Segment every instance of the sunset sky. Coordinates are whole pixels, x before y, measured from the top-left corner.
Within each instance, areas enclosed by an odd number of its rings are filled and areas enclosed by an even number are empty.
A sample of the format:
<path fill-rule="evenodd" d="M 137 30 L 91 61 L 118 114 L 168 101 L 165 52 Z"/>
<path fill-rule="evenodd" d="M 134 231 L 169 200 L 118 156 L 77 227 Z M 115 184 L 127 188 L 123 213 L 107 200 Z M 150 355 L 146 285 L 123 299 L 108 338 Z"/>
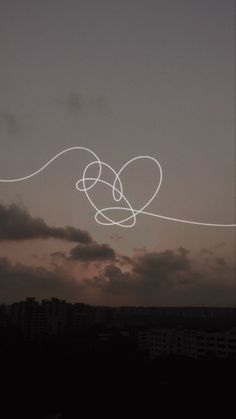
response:
<path fill-rule="evenodd" d="M 235 0 L 207 0 L 82 0 L 32 1 L 2 0 L 0 4 L 0 179 L 23 177 L 34 171 L 63 149 L 75 146 L 89 147 L 117 171 L 130 159 L 139 155 L 149 155 L 158 159 L 163 169 L 163 182 L 158 196 L 147 210 L 165 216 L 209 223 L 231 224 L 235 222 Z M 75 184 L 92 158 L 84 152 L 76 151 L 66 154 L 36 177 L 21 183 L 0 183 L 0 304 L 33 295 L 38 298 L 55 296 L 73 301 L 84 301 L 95 304 L 124 305 L 130 304 L 157 305 L 235 305 L 235 228 L 220 228 L 181 224 L 139 214 L 134 228 L 98 225 L 94 218 L 95 212 L 83 193 L 75 190 Z M 155 189 L 158 176 L 151 163 L 139 161 L 128 167 L 122 178 L 125 192 L 135 209 L 139 209 Z M 100 186 L 91 193 L 99 208 L 115 205 L 106 189 Z"/>

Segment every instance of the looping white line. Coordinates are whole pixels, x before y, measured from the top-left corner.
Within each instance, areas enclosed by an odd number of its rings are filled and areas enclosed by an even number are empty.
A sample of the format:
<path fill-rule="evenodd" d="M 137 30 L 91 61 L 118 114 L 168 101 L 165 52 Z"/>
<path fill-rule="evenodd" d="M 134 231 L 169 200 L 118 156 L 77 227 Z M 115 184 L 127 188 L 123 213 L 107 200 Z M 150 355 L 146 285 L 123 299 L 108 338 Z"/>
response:
<path fill-rule="evenodd" d="M 213 227 L 236 227 L 236 224 L 219 224 L 200 222 L 164 216 L 159 214 L 152 213 L 145 211 L 145 210 L 157 196 L 160 190 L 163 176 L 161 166 L 158 160 L 150 156 L 138 156 L 131 159 L 124 164 L 118 172 L 117 172 L 108 164 L 104 162 L 91 150 L 85 147 L 75 146 L 66 149 L 58 153 L 39 169 L 32 173 L 23 177 L 12 179 L 0 179 L 0 183 L 13 183 L 27 180 L 37 175 L 45 169 L 58 158 L 70 151 L 75 150 L 85 151 L 92 155 L 95 159 L 84 167 L 82 178 L 77 181 L 75 186 L 78 191 L 84 192 L 88 200 L 96 212 L 95 215 L 95 219 L 98 224 L 106 226 L 112 226 L 116 225 L 125 228 L 130 228 L 135 226 L 138 214 L 146 215 L 170 221 L 195 225 Z M 143 160 L 145 159 L 153 162 L 158 172 L 157 185 L 150 199 L 139 209 L 134 209 L 129 201 L 123 192 L 124 188 L 120 177 L 124 170 L 132 163 L 138 160 Z M 116 202 L 123 202 L 123 205 L 117 206 L 107 207 L 99 209 L 91 198 L 89 191 L 96 186 L 98 182 L 111 188 L 113 200 Z M 101 179 L 103 167 L 107 167 L 114 176 L 114 181 L 111 183 Z M 98 172 L 97 177 L 93 177 L 87 176 L 87 171 L 93 166 L 98 166 Z M 126 215 L 117 221 L 112 217 L 112 213 L 119 213 L 124 212 Z"/>

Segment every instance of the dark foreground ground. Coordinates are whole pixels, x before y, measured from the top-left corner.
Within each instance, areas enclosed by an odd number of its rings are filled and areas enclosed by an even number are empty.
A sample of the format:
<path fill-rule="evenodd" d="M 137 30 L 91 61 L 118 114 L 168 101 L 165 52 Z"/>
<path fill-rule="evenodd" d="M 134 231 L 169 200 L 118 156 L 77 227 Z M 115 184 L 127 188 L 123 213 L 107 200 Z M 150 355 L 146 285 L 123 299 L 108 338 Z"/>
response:
<path fill-rule="evenodd" d="M 143 418 L 156 417 L 169 417 L 170 410 L 176 416 L 192 418 L 198 412 L 197 417 L 214 417 L 216 411 L 224 418 L 234 417 L 235 410 L 236 380 L 236 362 L 232 360 L 218 360 L 210 356 L 200 361 L 183 358 L 162 357 L 155 361 L 149 362 L 146 356 L 137 352 L 134 347 L 123 347 L 118 345 L 104 348 L 82 348 L 78 342 L 51 342 L 42 343 L 13 343 L 5 345 L 2 341 L 0 352 L 0 418 L 65 419 L 96 416 L 107 417 L 135 417 L 139 415 Z"/>

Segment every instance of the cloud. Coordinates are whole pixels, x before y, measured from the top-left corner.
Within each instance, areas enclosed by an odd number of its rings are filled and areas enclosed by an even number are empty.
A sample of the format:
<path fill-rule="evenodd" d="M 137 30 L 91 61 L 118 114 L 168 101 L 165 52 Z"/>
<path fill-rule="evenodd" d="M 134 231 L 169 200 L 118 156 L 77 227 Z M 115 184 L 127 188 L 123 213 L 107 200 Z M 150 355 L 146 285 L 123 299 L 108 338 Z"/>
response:
<path fill-rule="evenodd" d="M 202 248 L 199 253 L 203 255 L 213 255 L 213 252 L 210 250 L 206 248 Z"/>
<path fill-rule="evenodd" d="M 88 105 L 91 111 L 93 111 L 96 113 L 100 113 L 106 116 L 112 116 L 112 112 L 111 107 L 105 95 L 96 95 L 88 104 Z"/>
<path fill-rule="evenodd" d="M 216 257 L 218 258 L 215 258 L 215 262 L 218 263 L 216 264 L 222 267 L 225 267 L 226 266 L 226 262 L 224 258 L 220 257 Z"/>
<path fill-rule="evenodd" d="M 81 270 L 70 270 L 70 262 L 72 255 L 64 260 L 63 264 L 52 263 L 51 268 L 27 266 L 20 264 L 14 264 L 8 259 L 0 257 L 0 289 L 1 301 L 12 301 L 29 296 L 33 296 L 37 298 L 48 298 L 54 296 L 72 301 L 83 301 L 95 304 L 122 305 L 181 306 L 232 306 L 234 302 L 234 278 L 235 272 L 234 268 L 227 265 L 222 265 L 222 261 L 217 261 L 212 256 L 212 265 L 199 265 L 191 259 L 189 253 L 184 253 L 181 249 L 147 253 L 139 256 L 134 256 L 131 263 L 124 265 L 120 265 L 120 259 L 115 256 L 115 252 L 107 245 L 94 244 L 85 246 L 72 252 L 75 261 L 89 263 L 88 267 Z M 98 265 L 94 264 L 92 270 L 89 262 L 99 261 Z M 63 253 L 57 255 L 61 256 L 65 257 Z"/>
<path fill-rule="evenodd" d="M 59 239 L 71 242 L 76 242 L 86 244 L 92 243 L 92 239 L 88 232 L 68 226 L 63 228 L 57 227 L 52 227 L 46 224 L 44 220 L 40 218 L 34 218 L 28 213 L 26 209 L 15 204 L 7 206 L 0 204 L 0 240 L 10 240 L 15 241 L 35 239 L 51 239 L 49 238 Z"/>
<path fill-rule="evenodd" d="M 167 305 L 171 306 L 190 305 L 209 305 L 222 306 L 233 305 L 234 285 L 234 278 L 235 272 L 234 268 L 226 265 L 223 260 L 217 260 L 213 257 L 209 266 L 201 265 L 201 262 L 192 260 L 188 251 L 182 248 L 175 250 L 166 250 L 162 252 L 153 252 L 144 254 L 133 258 L 132 264 L 124 268 L 114 263 L 105 266 L 101 274 L 94 277 L 87 282 L 88 286 L 99 289 L 105 301 L 111 299 L 117 305 L 122 305 L 126 303 L 137 305 Z"/>
<path fill-rule="evenodd" d="M 157 252 L 147 253 L 137 258 L 136 262 L 134 266 L 134 272 L 139 275 L 145 275 L 143 276 L 153 277 L 153 275 L 158 276 L 162 278 L 166 278 L 168 276 L 173 272 L 179 272 L 189 270 L 190 266 L 190 262 L 187 256 L 186 249 L 179 249 L 176 253 L 171 250 L 168 250 L 158 253 Z"/>
<path fill-rule="evenodd" d="M 18 134 L 21 128 L 21 125 L 18 119 L 12 112 L 4 111 L 0 111 L 0 124 L 4 126 L 9 134 L 14 136 L 14 135 Z"/>
<path fill-rule="evenodd" d="M 86 106 L 83 99 L 82 100 L 82 96 L 80 93 L 73 91 L 71 91 L 68 96 L 65 103 L 69 111 L 69 112 L 73 113 L 78 112 L 82 112 L 85 110 Z"/>
<path fill-rule="evenodd" d="M 90 242 L 92 243 L 81 244 L 77 245 L 70 250 L 69 255 L 64 252 L 57 251 L 52 253 L 51 256 L 53 263 L 61 261 L 68 262 L 75 261 L 73 262 L 84 263 L 88 265 L 91 264 L 96 263 L 96 267 L 99 268 L 99 265 L 104 263 L 104 262 L 116 260 L 123 264 L 127 263 L 126 258 L 121 256 L 117 257 L 115 250 L 107 244 L 100 244 L 96 242 Z"/>
<path fill-rule="evenodd" d="M 78 245 L 71 249 L 69 259 L 83 262 L 104 261 L 110 260 L 114 260 L 116 255 L 114 249 L 112 248 L 107 244 L 89 243 L 91 244 L 84 245 L 82 244 Z"/>
<path fill-rule="evenodd" d="M 25 209 L 14 204 L 7 206 L 0 204 L 0 240 L 13 240 L 17 241 L 35 239 L 47 239 L 51 238 L 64 240 L 75 244 L 67 254 L 60 250 L 51 255 L 51 268 L 27 266 L 20 264 L 14 264 L 7 259 L 0 258 L 0 290 L 1 300 L 8 299 L 24 298 L 28 296 L 44 297 L 59 296 L 74 301 L 84 299 L 88 302 L 98 304 L 131 305 L 167 305 L 171 306 L 192 305 L 206 305 L 225 306 L 234 304 L 234 288 L 235 268 L 228 263 L 221 257 L 217 257 L 206 249 L 198 255 L 195 259 L 187 249 L 181 247 L 175 250 L 169 249 L 162 251 L 135 250 L 132 256 L 119 255 L 109 244 L 99 244 L 92 239 L 88 232 L 71 227 L 60 228 L 49 226 L 42 218 L 33 218 Z M 202 253 L 207 255 L 207 261 L 201 257 Z"/>
<path fill-rule="evenodd" d="M 83 293 L 83 286 L 64 271 L 55 269 L 51 271 L 43 267 L 34 267 L 21 264 L 13 264 L 9 259 L 0 257 L 0 300 L 6 302 L 11 302 L 31 296 L 38 298 L 50 298 L 53 296 L 60 298 L 75 299 L 80 299 L 80 293 Z"/>
<path fill-rule="evenodd" d="M 227 244 L 224 242 L 221 242 L 217 243 L 210 248 L 214 249 L 218 249 L 223 247 Z"/>
<path fill-rule="evenodd" d="M 111 115 L 111 109 L 108 103 L 106 96 L 102 95 L 95 95 L 90 98 L 88 96 L 82 95 L 82 93 L 75 90 L 71 90 L 68 94 L 64 100 L 60 100 L 59 103 L 65 106 L 67 110 L 71 115 L 91 113 L 107 115 Z"/>

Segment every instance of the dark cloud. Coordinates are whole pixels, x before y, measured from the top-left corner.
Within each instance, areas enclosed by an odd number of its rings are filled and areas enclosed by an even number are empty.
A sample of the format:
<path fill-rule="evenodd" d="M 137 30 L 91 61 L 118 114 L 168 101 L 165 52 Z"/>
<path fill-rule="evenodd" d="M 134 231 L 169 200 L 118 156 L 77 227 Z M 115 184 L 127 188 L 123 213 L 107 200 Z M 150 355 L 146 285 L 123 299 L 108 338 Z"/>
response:
<path fill-rule="evenodd" d="M 59 251 L 51 255 L 51 270 L 44 267 L 36 267 L 14 264 L 7 259 L 0 258 L 0 291 L 2 300 L 9 299 L 24 298 L 29 295 L 40 297 L 63 296 L 75 301 L 79 292 L 80 298 L 96 298 L 91 301 L 100 304 L 131 305 L 218 305 L 233 305 L 235 269 L 227 264 L 224 258 L 217 257 L 206 249 L 202 249 L 207 255 L 207 263 L 200 257 L 194 260 L 189 251 L 181 247 L 176 250 L 155 251 L 149 252 L 144 249 L 135 252 L 131 257 L 117 254 L 110 245 L 95 243 L 87 232 L 71 227 L 60 228 L 48 226 L 45 221 L 39 218 L 34 218 L 23 208 L 14 204 L 7 206 L 0 204 L 0 240 L 13 240 L 17 241 L 33 239 L 46 239 L 51 238 L 64 240 L 77 243 L 70 251 L 68 255 Z M 77 276 L 77 281 L 73 280 L 73 275 Z"/>
<path fill-rule="evenodd" d="M 105 268 L 103 274 L 105 279 L 108 279 L 104 283 L 104 290 L 110 294 L 127 294 L 131 300 L 136 300 L 136 303 L 141 304 L 148 304 L 157 298 L 157 296 L 163 295 L 163 290 L 168 288 L 170 293 L 172 292 L 173 282 L 174 284 L 175 279 L 181 280 L 182 274 L 184 278 L 191 269 L 191 264 L 186 253 L 179 249 L 175 252 L 171 250 L 167 250 L 162 252 L 152 252 L 143 254 L 135 257 L 130 265 L 131 269 L 122 270 L 120 266 L 116 266 L 110 265 Z M 160 304 L 160 298 L 155 302 Z"/>
<path fill-rule="evenodd" d="M 158 252 L 147 253 L 138 257 L 134 266 L 134 273 L 144 275 L 149 277 L 158 276 L 164 278 L 169 275 L 173 272 L 185 271 L 190 268 L 190 262 L 187 256 L 188 252 L 184 249 L 179 249 L 176 253 L 171 250 L 167 250 L 163 252 L 157 253 Z"/>
<path fill-rule="evenodd" d="M 14 135 L 18 134 L 21 128 L 21 125 L 18 119 L 12 112 L 4 111 L 0 111 L 0 124 L 4 126 L 4 127 L 10 135 Z"/>
<path fill-rule="evenodd" d="M 79 300 L 81 298 L 80 295 L 83 291 L 82 285 L 76 281 L 64 271 L 55 269 L 51 271 L 43 267 L 34 267 L 21 264 L 14 264 L 8 260 L 10 259 L 0 257 L 0 296 L 1 301 L 8 302 L 14 301 L 31 296 L 38 298 L 50 298 L 54 296 L 59 298 L 63 298 Z"/>
<path fill-rule="evenodd" d="M 84 245 L 82 244 L 78 245 L 71 249 L 69 259 L 75 260 L 83 262 L 104 261 L 111 260 L 115 259 L 115 252 L 113 248 L 112 248 L 107 244 L 89 243 L 91 244 Z"/>
<path fill-rule="evenodd" d="M 225 267 L 226 266 L 226 262 L 224 258 L 220 257 L 216 257 L 218 258 L 215 258 L 215 262 L 218 263 L 216 264 L 222 267 Z"/>
<path fill-rule="evenodd" d="M 191 260 L 188 251 L 181 248 L 175 251 L 169 250 L 161 252 L 153 252 L 140 255 L 134 258 L 128 269 L 113 263 L 105 266 L 101 275 L 97 275 L 87 283 L 88 286 L 97 287 L 105 298 L 106 295 L 108 302 L 111 297 L 114 303 L 121 305 L 126 303 L 140 305 L 217 305 L 221 306 L 233 304 L 234 286 L 234 269 L 226 266 L 222 260 L 216 260 L 212 257 L 212 264 L 207 267 Z M 219 265 L 220 269 L 216 269 L 216 261 Z M 224 267 L 223 273 L 221 267 Z"/>
<path fill-rule="evenodd" d="M 18 240 L 41 239 L 47 239 L 51 238 L 65 240 L 71 242 L 77 242 L 87 244 L 92 242 L 92 238 L 87 232 L 70 226 L 63 228 L 48 226 L 44 220 L 40 218 L 33 218 L 26 210 L 26 209 L 14 204 L 7 206 L 0 204 L 0 240 L 13 240 L 18 241 Z"/>
<path fill-rule="evenodd" d="M 11 301 L 29 296 L 34 296 L 38 298 L 48 298 L 54 296 L 66 298 L 72 301 L 78 300 L 100 304 L 128 305 L 179 306 L 183 305 L 196 306 L 202 305 L 217 306 L 228 306 L 234 304 L 234 280 L 235 270 L 219 261 L 219 270 L 213 257 L 211 267 L 197 265 L 190 259 L 189 254 L 185 254 L 179 250 L 167 250 L 163 252 L 153 252 L 133 258 L 132 263 L 124 266 L 119 265 L 119 259 L 114 257 L 112 250 L 108 245 L 82 246 L 73 260 L 90 262 L 96 260 L 105 261 L 105 264 L 94 265 L 94 270 L 90 277 L 86 278 L 86 271 L 75 273 L 77 280 L 72 276 L 68 257 L 63 264 L 52 263 L 51 268 L 27 266 L 20 264 L 14 264 L 5 258 L 0 258 L 0 289 L 1 301 Z M 90 248 L 90 256 L 85 251 L 86 247 Z M 66 257 L 59 252 L 58 256 Z"/>
<path fill-rule="evenodd" d="M 132 278 L 132 273 L 126 271 L 126 272 L 122 271 L 119 267 L 112 265 L 107 265 L 104 271 L 104 277 L 107 281 L 103 286 L 105 287 L 106 291 L 115 295 L 126 294 L 132 291 L 132 285 L 133 285 L 132 281 L 133 277 Z"/>
<path fill-rule="evenodd" d="M 134 259 L 131 257 L 123 255 L 117 255 L 116 260 L 119 264 L 119 266 L 126 266 L 133 265 L 133 263 Z"/>

